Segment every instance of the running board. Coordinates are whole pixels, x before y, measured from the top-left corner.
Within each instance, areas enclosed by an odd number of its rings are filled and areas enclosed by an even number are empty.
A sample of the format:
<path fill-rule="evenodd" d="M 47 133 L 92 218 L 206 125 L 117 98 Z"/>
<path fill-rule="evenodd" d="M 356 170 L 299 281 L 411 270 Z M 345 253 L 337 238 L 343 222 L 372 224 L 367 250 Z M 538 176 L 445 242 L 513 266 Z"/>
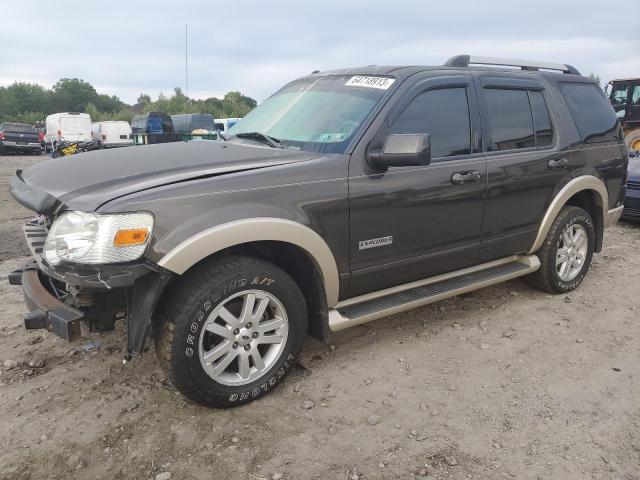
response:
<path fill-rule="evenodd" d="M 522 255 L 509 257 L 461 270 L 356 297 L 340 302 L 329 311 L 329 326 L 331 331 L 338 331 L 384 317 L 502 282 L 534 272 L 540 268 L 540 261 L 536 255 Z"/>

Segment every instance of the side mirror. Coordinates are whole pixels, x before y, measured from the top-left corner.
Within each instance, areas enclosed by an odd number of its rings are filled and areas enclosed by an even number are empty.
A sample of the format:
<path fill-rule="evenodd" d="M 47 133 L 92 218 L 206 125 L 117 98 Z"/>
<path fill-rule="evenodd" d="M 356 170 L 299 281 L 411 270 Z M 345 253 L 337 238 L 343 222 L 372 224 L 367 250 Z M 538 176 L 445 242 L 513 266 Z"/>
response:
<path fill-rule="evenodd" d="M 430 138 L 429 134 L 392 134 L 387 137 L 382 151 L 372 151 L 368 152 L 368 161 L 373 167 L 385 169 L 389 167 L 418 166 L 424 166 L 429 165 L 431 158 L 431 151 Z"/>

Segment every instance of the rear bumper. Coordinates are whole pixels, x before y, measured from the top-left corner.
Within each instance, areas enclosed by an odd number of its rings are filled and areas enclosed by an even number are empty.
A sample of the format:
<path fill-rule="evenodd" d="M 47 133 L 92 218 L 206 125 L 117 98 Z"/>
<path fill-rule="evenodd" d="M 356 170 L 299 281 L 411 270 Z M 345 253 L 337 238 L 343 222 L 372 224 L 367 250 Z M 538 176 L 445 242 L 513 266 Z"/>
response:
<path fill-rule="evenodd" d="M 24 324 L 26 329 L 49 329 L 59 336 L 69 341 L 77 340 L 81 335 L 80 321 L 85 317 L 83 312 L 66 304 L 60 299 L 54 296 L 42 283 L 37 269 L 32 268 L 10 273 L 9 280 L 12 285 L 22 285 L 25 302 L 29 309 L 28 313 L 24 315 Z"/>
<path fill-rule="evenodd" d="M 0 147 L 10 149 L 17 149 L 15 150 L 24 149 L 41 149 L 41 142 L 25 143 L 18 143 L 14 141 L 5 141 L 7 140 L 0 142 Z"/>

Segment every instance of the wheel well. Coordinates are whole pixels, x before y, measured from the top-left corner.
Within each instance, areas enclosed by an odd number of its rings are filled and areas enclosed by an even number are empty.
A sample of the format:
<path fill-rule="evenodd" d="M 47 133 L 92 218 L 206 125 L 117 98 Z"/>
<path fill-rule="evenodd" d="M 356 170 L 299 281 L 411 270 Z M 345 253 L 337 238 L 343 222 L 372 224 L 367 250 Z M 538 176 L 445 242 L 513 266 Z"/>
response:
<path fill-rule="evenodd" d="M 598 197 L 595 191 L 591 190 L 583 190 L 578 192 L 568 199 L 565 205 L 570 205 L 582 208 L 589 213 L 594 222 L 595 232 L 596 236 L 595 241 L 594 251 L 598 252 L 602 251 L 604 226 L 603 207 L 598 200 Z"/>
<path fill-rule="evenodd" d="M 293 244 L 279 241 L 257 241 L 233 246 L 215 253 L 199 262 L 196 265 L 214 258 L 234 254 L 246 255 L 264 260 L 277 266 L 290 275 L 299 286 L 306 300 L 308 315 L 308 330 L 309 334 L 321 341 L 328 342 L 329 333 L 328 324 L 328 310 L 323 279 L 319 268 L 309 254 L 301 248 Z"/>

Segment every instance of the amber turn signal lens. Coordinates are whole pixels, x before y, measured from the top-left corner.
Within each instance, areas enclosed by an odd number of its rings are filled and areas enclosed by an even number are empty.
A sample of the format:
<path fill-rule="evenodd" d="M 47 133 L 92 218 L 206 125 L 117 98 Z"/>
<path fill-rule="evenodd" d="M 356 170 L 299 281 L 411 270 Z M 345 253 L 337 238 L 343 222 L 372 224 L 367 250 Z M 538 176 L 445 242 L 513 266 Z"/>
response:
<path fill-rule="evenodd" d="M 114 239 L 114 245 L 120 247 L 144 244 L 146 241 L 149 234 L 147 229 L 129 229 L 125 230 L 120 230 L 116 232 Z"/>

